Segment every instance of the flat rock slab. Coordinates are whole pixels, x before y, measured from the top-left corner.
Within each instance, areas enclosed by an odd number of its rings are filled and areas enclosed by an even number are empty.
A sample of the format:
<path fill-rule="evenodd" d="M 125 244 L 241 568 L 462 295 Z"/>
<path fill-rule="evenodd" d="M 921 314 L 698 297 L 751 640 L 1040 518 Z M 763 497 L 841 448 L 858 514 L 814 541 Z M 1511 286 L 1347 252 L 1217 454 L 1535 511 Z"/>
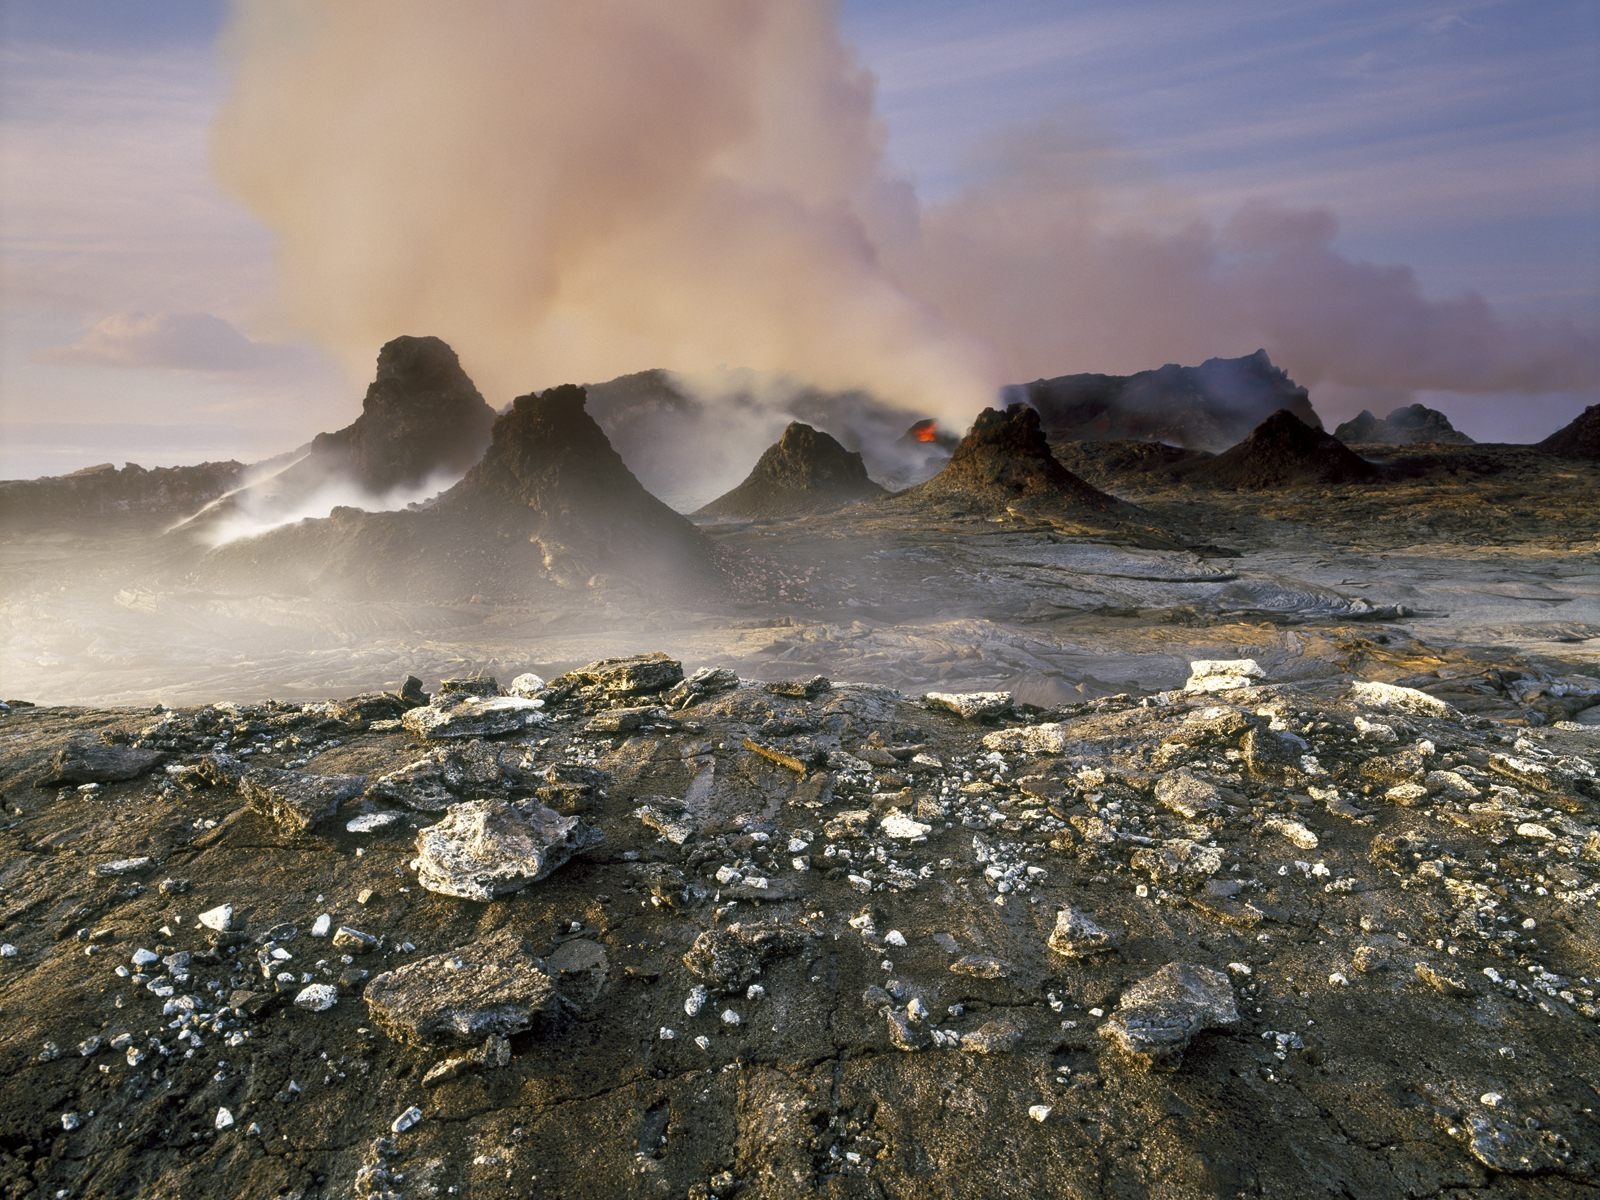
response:
<path fill-rule="evenodd" d="M 1004 691 L 953 693 L 931 692 L 924 695 L 925 703 L 952 712 L 967 720 L 981 720 L 999 716 L 1009 711 L 1013 705 L 1013 693 Z"/>
<path fill-rule="evenodd" d="M 442 747 L 407 765 L 374 780 L 366 792 L 370 799 L 402 804 L 420 811 L 439 812 L 470 795 L 479 799 L 488 794 L 504 794 L 524 782 L 522 747 L 493 745 L 473 739 L 463 745 Z"/>
<path fill-rule="evenodd" d="M 249 768 L 239 777 L 237 783 L 240 793 L 251 807 L 284 827 L 296 831 L 308 830 L 335 813 L 341 804 L 362 794 L 366 787 L 366 778 L 360 775 L 332 774 L 321 775 L 271 768 Z"/>
<path fill-rule="evenodd" d="M 516 891 L 549 875 L 576 853 L 599 843 L 603 835 L 574 816 L 565 816 L 533 800 L 512 803 L 495 799 L 469 801 L 452 806 L 443 821 L 420 831 L 417 837 L 418 856 L 416 863 L 419 883 L 430 891 L 483 902 Z"/>
<path fill-rule="evenodd" d="M 658 652 L 639 656 L 598 660 L 568 673 L 555 680 L 553 686 L 565 686 L 587 690 L 592 689 L 612 697 L 648 695 L 674 687 L 684 679 L 681 663 Z"/>
<path fill-rule="evenodd" d="M 1376 681 L 1353 681 L 1350 687 L 1350 698 L 1364 708 L 1431 717 L 1451 717 L 1460 715 L 1450 705 L 1420 690 Z"/>
<path fill-rule="evenodd" d="M 478 1045 L 491 1036 L 506 1037 L 526 1030 L 552 1005 L 557 991 L 543 963 L 528 950 L 519 936 L 507 930 L 481 940 L 413 962 L 370 979 L 364 994 L 372 1018 L 391 1038 L 413 1044 Z"/>
<path fill-rule="evenodd" d="M 1100 1034 L 1138 1064 L 1156 1070 L 1176 1070 L 1186 1050 L 1196 1036 L 1209 1029 L 1233 1026 L 1240 1019 L 1231 983 L 1223 973 L 1202 965 L 1175 961 L 1130 987 L 1123 995 L 1117 1009 L 1100 1029 Z"/>
<path fill-rule="evenodd" d="M 120 782 L 137 778 L 151 771 L 166 758 L 162 751 L 109 744 L 96 739 L 76 738 L 56 753 L 47 772 L 38 782 L 38 786 L 48 787 L 94 783 Z"/>
<path fill-rule="evenodd" d="M 517 696 L 479 696 L 461 692 L 452 692 L 435 698 L 433 703 L 408 710 L 401 719 L 403 726 L 414 735 L 425 740 L 498 736 L 546 723 L 540 702 Z"/>

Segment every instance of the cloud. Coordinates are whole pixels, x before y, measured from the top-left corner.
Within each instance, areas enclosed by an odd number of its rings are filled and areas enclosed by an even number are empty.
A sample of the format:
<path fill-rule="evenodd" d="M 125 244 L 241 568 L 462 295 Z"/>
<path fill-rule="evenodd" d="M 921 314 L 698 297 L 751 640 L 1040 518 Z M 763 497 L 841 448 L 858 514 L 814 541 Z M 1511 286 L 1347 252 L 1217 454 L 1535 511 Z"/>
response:
<path fill-rule="evenodd" d="M 204 312 L 179 312 L 171 313 L 117 313 L 102 318 L 73 343 L 37 351 L 33 360 L 41 364 L 218 372 L 239 372 L 290 366 L 303 362 L 306 356 L 300 349 L 252 341 L 226 320 Z"/>
<path fill-rule="evenodd" d="M 403 329 L 445 336 L 492 396 L 661 365 L 698 374 L 728 363 L 758 368 L 830 389 L 862 388 L 911 411 L 963 422 L 1004 383 L 1080 369 L 1125 370 L 1266 348 L 1304 383 L 1389 389 L 1564 392 L 1592 386 L 1599 353 L 1593 331 L 1564 320 L 1512 322 L 1476 293 L 1432 297 L 1409 267 L 1364 263 L 1338 250 L 1332 209 L 1239 202 L 1221 219 L 1190 196 L 1129 170 L 1126 157 L 1059 128 L 1035 128 L 998 141 L 950 198 L 927 202 L 888 169 L 873 83 L 841 38 L 835 4 L 792 0 L 684 0 L 664 10 L 623 0 L 429 3 L 412 0 L 283 1 L 234 9 L 234 89 L 214 128 L 219 177 L 275 231 L 288 299 L 301 326 L 351 363 L 366 364 L 374 346 Z"/>

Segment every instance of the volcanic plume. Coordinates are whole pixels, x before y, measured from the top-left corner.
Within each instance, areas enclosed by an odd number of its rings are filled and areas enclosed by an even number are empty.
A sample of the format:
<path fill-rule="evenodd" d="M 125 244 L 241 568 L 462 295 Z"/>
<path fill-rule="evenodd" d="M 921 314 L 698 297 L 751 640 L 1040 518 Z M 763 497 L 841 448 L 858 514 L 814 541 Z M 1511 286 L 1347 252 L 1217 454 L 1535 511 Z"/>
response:
<path fill-rule="evenodd" d="M 882 497 L 886 491 L 869 479 L 861 454 L 848 451 L 830 435 L 796 421 L 785 429 L 780 439 L 762 455 L 748 477 L 740 485 L 700 509 L 696 515 L 706 517 L 761 519 L 826 511 L 859 501 Z"/>
<path fill-rule="evenodd" d="M 1567 391 L 1592 385 L 1595 335 L 1567 320 L 1512 322 L 1475 294 L 1435 299 L 1408 269 L 1353 261 L 1341 252 L 1336 214 L 1250 203 L 1220 222 L 1169 187 L 1129 185 L 1114 150 L 1048 131 L 1000 137 L 949 198 L 928 203 L 890 170 L 872 81 L 842 37 L 838 4 L 777 0 L 681 0 L 668 6 L 627 0 L 456 0 L 281 0 L 232 6 L 232 93 L 213 130 L 218 175 L 275 233 L 290 319 L 353 366 L 397 328 L 430 328 L 451 339 L 492 395 L 558 379 L 600 380 L 657 366 L 700 375 L 731 363 L 835 392 L 862 389 L 907 411 L 963 426 L 1005 380 L 1040 378 L 1075 363 L 1122 371 L 1147 362 L 1190 361 L 1223 346 L 1269 345 L 1298 379 L 1315 386 L 1476 392 Z"/>

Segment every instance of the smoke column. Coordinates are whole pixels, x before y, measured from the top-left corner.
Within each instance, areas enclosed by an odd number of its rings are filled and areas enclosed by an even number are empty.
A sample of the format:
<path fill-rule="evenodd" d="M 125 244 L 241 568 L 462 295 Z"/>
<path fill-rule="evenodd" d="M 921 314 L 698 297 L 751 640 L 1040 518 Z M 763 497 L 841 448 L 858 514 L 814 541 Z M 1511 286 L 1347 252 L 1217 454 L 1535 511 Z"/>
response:
<path fill-rule="evenodd" d="M 987 180 L 945 203 L 928 207 L 886 170 L 871 80 L 842 41 L 832 0 L 455 0 L 280 0 L 236 5 L 227 42 L 235 87 L 213 130 L 219 177 L 277 232 L 285 301 L 296 321 L 360 373 L 376 346 L 399 333 L 433 333 L 450 341 L 495 403 L 532 388 L 662 366 L 693 374 L 731 365 L 782 374 L 826 390 L 856 388 L 959 427 L 1005 383 L 1079 370 L 1125 370 L 1266 348 L 1302 382 L 1349 388 L 1558 391 L 1592 388 L 1600 368 L 1594 333 L 1557 322 L 1512 326 L 1479 297 L 1429 299 L 1408 269 L 1351 262 L 1335 252 L 1332 214 L 1247 208 L 1219 229 L 1165 192 L 1098 177 L 1083 149 L 1050 132 L 1021 136 L 995 151 Z"/>

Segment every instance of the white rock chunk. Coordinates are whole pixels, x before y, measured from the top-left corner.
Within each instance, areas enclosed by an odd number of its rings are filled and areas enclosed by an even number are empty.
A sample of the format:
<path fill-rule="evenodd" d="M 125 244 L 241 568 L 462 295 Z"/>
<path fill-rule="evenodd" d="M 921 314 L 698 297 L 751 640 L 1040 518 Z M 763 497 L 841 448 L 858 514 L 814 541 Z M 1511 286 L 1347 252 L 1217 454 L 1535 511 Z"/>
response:
<path fill-rule="evenodd" d="M 1254 659 L 1237 659 L 1233 660 L 1195 660 L 1190 663 L 1191 674 L 1184 686 L 1184 691 L 1196 694 L 1214 693 L 1255 686 L 1266 678 L 1264 671 Z"/>
<path fill-rule="evenodd" d="M 1424 692 L 1415 689 L 1374 681 L 1356 681 L 1351 684 L 1350 697 L 1358 704 L 1368 708 L 1414 715 L 1446 718 L 1459 715 L 1453 707 Z"/>
<path fill-rule="evenodd" d="M 200 924 L 215 931 L 226 932 L 231 929 L 234 912 L 233 906 L 229 903 L 223 903 L 199 914 L 197 918 Z"/>

